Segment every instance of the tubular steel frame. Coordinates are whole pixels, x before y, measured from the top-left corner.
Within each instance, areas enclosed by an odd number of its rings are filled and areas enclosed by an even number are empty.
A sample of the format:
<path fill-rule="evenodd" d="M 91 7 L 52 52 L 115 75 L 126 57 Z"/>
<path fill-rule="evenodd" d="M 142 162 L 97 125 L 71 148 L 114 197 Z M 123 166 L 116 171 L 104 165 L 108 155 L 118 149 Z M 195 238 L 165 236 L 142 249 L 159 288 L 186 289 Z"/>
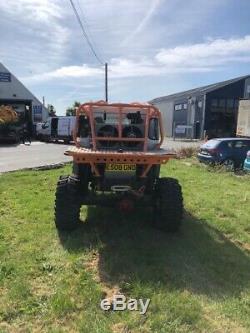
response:
<path fill-rule="evenodd" d="M 142 178 L 146 177 L 152 166 L 167 163 L 170 158 L 174 158 L 176 154 L 160 151 L 160 147 L 163 142 L 164 137 L 161 114 L 157 108 L 152 105 L 148 104 L 133 103 L 129 104 L 119 103 L 115 103 L 109 104 L 103 101 L 93 102 L 82 104 L 78 109 L 76 115 L 76 125 L 74 133 L 74 139 L 76 147 L 70 149 L 65 152 L 65 155 L 72 156 L 75 163 L 79 163 L 90 164 L 93 172 L 95 176 L 100 177 L 100 174 L 96 164 L 104 163 L 105 164 L 109 163 L 140 164 L 144 165 L 144 169 L 141 175 Z M 122 121 L 123 109 L 127 108 L 132 110 L 138 108 L 146 112 L 145 127 L 145 133 L 144 138 L 122 138 Z M 106 112 L 118 113 L 118 137 L 98 137 L 95 133 L 93 110 L 98 107 L 103 107 Z M 127 151 L 121 152 L 106 150 L 97 150 L 96 145 L 97 141 L 104 141 L 102 140 L 108 141 L 143 142 L 143 151 L 140 152 L 136 151 Z M 77 137 L 79 118 L 80 115 L 85 115 L 89 118 L 93 148 L 91 149 L 83 148 L 79 147 L 79 143 L 77 141 Z M 149 122 L 150 118 L 155 118 L 159 119 L 160 135 L 160 141 L 156 147 L 156 151 L 147 151 L 148 138 Z"/>

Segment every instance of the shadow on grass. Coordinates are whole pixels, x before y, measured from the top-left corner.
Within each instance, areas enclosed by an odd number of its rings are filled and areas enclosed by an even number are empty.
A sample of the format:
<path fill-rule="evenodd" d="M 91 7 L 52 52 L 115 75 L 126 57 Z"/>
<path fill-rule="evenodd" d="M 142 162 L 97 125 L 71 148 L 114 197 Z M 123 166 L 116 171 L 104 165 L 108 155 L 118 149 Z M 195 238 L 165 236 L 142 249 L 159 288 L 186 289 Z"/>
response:
<path fill-rule="evenodd" d="M 169 234 L 157 230 L 150 226 L 150 211 L 139 211 L 129 216 L 125 216 L 117 211 L 108 209 L 89 207 L 86 222 L 77 230 L 69 234 L 58 234 L 64 247 L 71 252 L 81 252 L 87 249 L 97 248 L 99 255 L 98 270 L 101 281 L 109 285 L 119 285 L 125 293 L 134 283 L 144 285 L 154 289 L 162 288 L 184 290 L 188 290 L 193 293 L 205 295 L 214 298 L 226 296 L 238 296 L 247 286 L 250 280 L 250 259 L 244 251 L 238 247 L 217 230 L 204 221 L 199 220 L 185 212 L 183 225 L 179 233 Z"/>

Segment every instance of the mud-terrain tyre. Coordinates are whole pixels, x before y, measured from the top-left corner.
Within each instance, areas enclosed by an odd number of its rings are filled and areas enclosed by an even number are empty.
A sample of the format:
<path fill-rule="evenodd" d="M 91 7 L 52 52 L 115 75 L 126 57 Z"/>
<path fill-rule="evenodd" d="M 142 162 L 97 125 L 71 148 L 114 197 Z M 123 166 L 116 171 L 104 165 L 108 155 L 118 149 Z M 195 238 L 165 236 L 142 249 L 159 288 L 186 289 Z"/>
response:
<path fill-rule="evenodd" d="M 70 231 L 76 229 L 79 225 L 80 217 L 81 199 L 79 186 L 79 181 L 77 178 L 70 176 L 61 176 L 57 184 L 55 203 L 55 224 L 57 229 L 61 231 Z"/>
<path fill-rule="evenodd" d="M 154 208 L 153 212 L 154 216 L 154 226 L 164 231 L 170 232 L 174 232 L 178 231 L 182 222 L 183 212 L 183 200 L 181 187 L 177 180 L 173 178 L 158 178 L 155 188 L 154 204 Z"/>

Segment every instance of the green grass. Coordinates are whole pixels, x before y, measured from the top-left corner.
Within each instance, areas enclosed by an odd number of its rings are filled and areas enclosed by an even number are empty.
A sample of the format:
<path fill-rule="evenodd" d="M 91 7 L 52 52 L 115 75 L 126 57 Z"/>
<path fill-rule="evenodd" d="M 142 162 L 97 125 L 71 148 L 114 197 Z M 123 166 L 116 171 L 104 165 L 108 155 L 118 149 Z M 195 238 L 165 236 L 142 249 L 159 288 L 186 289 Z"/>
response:
<path fill-rule="evenodd" d="M 113 332 L 117 333 L 139 332 L 143 333 L 152 332 L 160 333 L 175 332 L 250 332 L 250 260 L 249 256 L 250 244 L 250 197 L 249 176 L 239 177 L 229 173 L 213 172 L 189 160 L 170 161 L 162 170 L 162 175 L 177 177 L 183 188 L 186 213 L 181 231 L 173 235 L 157 231 L 150 226 L 150 215 L 148 209 L 141 210 L 130 216 L 125 216 L 114 210 L 91 207 L 82 209 L 82 217 L 87 220 L 80 229 L 69 234 L 58 234 L 53 224 L 53 213 L 55 184 L 60 174 L 70 174 L 70 166 L 58 170 L 44 171 L 27 171 L 0 175 L 0 332 Z M 151 298 L 147 314 L 143 316 L 136 312 L 104 312 L 99 308 L 100 300 L 106 296 L 110 297 L 118 291 L 132 298 Z"/>

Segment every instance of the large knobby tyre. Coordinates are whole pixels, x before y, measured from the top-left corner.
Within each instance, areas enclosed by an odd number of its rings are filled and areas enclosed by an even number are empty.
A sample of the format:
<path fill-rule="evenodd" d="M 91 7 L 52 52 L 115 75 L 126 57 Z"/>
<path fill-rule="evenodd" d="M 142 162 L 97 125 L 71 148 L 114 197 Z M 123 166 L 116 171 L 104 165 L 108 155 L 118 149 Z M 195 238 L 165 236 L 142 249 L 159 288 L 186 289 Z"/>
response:
<path fill-rule="evenodd" d="M 174 232 L 178 231 L 182 222 L 183 214 L 183 200 L 181 187 L 176 179 L 170 178 L 158 178 L 155 188 L 154 205 L 154 223 L 155 227 L 168 232 Z"/>
<path fill-rule="evenodd" d="M 80 218 L 81 198 L 80 194 L 79 181 L 78 179 L 70 176 L 64 176 L 59 179 L 57 185 L 55 203 L 55 224 L 57 229 L 61 231 L 68 231 L 76 229 L 79 225 Z"/>

